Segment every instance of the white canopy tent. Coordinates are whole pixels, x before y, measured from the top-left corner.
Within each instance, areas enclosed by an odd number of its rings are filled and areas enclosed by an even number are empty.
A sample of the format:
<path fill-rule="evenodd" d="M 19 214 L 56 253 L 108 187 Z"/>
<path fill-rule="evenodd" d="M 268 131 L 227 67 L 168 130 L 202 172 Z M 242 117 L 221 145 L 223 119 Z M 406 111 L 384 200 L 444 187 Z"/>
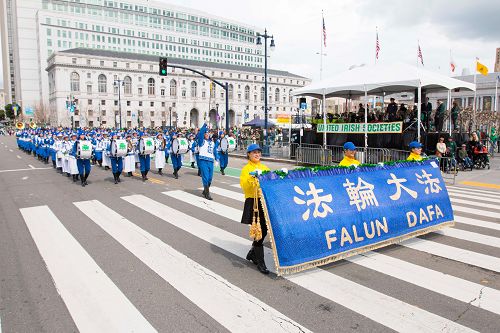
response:
<path fill-rule="evenodd" d="M 340 97 L 349 98 L 359 96 L 365 96 L 365 110 L 367 110 L 367 95 L 379 95 L 418 90 L 418 139 L 420 142 L 421 100 L 421 92 L 423 88 L 428 92 L 441 90 L 464 89 L 475 91 L 475 84 L 455 79 L 414 66 L 402 63 L 384 64 L 379 64 L 371 66 L 359 67 L 340 73 L 333 77 L 323 80 L 315 82 L 305 87 L 297 89 L 292 93 L 296 96 L 307 96 L 323 99 L 323 112 L 325 127 L 326 125 L 326 115 L 324 111 L 324 103 L 326 98 L 333 97 Z M 368 135 L 365 131 L 365 148 L 367 145 Z M 324 145 L 326 145 L 326 131 L 324 134 Z M 365 123 L 367 123 L 367 116 L 368 112 L 365 112 Z"/>

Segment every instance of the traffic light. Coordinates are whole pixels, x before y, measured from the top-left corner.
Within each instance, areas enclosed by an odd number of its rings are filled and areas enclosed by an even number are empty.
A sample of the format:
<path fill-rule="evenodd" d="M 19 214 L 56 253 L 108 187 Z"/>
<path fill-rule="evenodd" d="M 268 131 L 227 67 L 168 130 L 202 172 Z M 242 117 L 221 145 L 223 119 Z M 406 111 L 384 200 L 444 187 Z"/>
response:
<path fill-rule="evenodd" d="M 162 76 L 167 76 L 167 58 L 161 57 L 160 56 L 159 63 L 159 75 Z"/>

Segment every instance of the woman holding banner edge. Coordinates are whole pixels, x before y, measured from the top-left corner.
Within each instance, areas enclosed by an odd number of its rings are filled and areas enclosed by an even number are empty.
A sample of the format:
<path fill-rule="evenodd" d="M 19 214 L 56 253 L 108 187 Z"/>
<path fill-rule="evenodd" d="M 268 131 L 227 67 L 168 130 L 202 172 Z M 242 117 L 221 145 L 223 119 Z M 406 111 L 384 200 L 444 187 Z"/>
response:
<path fill-rule="evenodd" d="M 261 202 L 258 196 L 258 189 L 259 185 L 254 175 L 258 175 L 263 171 L 271 170 L 260 161 L 262 150 L 258 144 L 250 144 L 247 149 L 247 157 L 249 161 L 242 169 L 240 177 L 240 184 L 245 196 L 245 200 L 241 223 L 251 225 L 255 222 L 254 217 L 256 215 L 261 231 L 261 237 L 255 237 L 251 248 L 246 257 L 246 259 L 256 264 L 259 271 L 264 274 L 270 274 L 265 264 L 263 243 L 267 233 L 267 226 Z"/>

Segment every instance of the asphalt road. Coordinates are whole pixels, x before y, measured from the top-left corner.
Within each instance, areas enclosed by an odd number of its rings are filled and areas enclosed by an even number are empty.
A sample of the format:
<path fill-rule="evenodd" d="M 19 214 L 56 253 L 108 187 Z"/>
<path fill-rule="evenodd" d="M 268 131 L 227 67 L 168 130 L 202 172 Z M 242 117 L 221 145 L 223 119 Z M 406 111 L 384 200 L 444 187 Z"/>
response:
<path fill-rule="evenodd" d="M 139 177 L 126 178 L 118 185 L 113 184 L 111 172 L 93 166 L 88 186 L 84 188 L 19 150 L 13 137 L 0 137 L 0 332 L 151 332 L 222 332 L 226 331 L 279 332 L 313 332 L 463 331 L 500 332 L 500 189 L 468 186 L 458 183 L 449 187 L 457 222 L 454 228 L 324 266 L 320 269 L 283 278 L 272 274 L 264 277 L 244 257 L 250 246 L 247 227 L 238 223 L 242 207 L 238 177 L 215 175 L 213 185 L 213 203 L 200 198 L 201 181 L 193 168 L 182 167 L 179 180 L 174 180 L 169 167 L 161 177 L 153 171 L 148 182 L 143 183 Z M 473 180 L 494 184 L 500 179 L 500 171 L 495 166 L 487 175 Z M 231 174 L 236 175 L 244 160 L 230 159 Z M 269 268 L 274 265 L 268 250 L 265 257 Z M 280 164 L 270 163 L 273 169 Z"/>

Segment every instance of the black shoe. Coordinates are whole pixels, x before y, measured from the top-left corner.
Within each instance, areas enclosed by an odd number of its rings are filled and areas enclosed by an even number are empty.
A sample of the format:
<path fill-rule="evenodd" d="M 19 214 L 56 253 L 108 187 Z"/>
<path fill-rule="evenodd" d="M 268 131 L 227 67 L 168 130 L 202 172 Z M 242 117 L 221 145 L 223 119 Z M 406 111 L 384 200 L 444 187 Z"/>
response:
<path fill-rule="evenodd" d="M 191 168 L 195 168 L 194 163 L 193 161 L 191 164 Z"/>
<path fill-rule="evenodd" d="M 178 175 L 177 170 L 176 168 L 173 173 L 175 179 L 178 179 Z"/>
<path fill-rule="evenodd" d="M 252 261 L 256 266 L 258 263 L 255 258 L 255 253 L 253 245 L 252 247 L 248 253 L 246 257 L 247 260 Z"/>
<path fill-rule="evenodd" d="M 205 191 L 205 198 L 208 200 L 213 200 L 210 194 L 209 190 L 209 186 L 205 186 L 206 190 Z"/>
<path fill-rule="evenodd" d="M 201 176 L 201 172 L 199 168 L 198 171 L 197 175 L 200 176 Z"/>
<path fill-rule="evenodd" d="M 144 174 L 145 172 L 145 180 L 149 180 L 148 179 L 147 175 L 149 171 L 145 171 Z"/>
<path fill-rule="evenodd" d="M 132 172 L 128 172 L 128 177 L 132 177 Z"/>
<path fill-rule="evenodd" d="M 105 166 L 105 170 L 109 170 L 110 169 L 109 166 Z"/>
<path fill-rule="evenodd" d="M 158 172 L 159 175 L 163 175 L 162 170 L 163 169 L 159 169 Z"/>
<path fill-rule="evenodd" d="M 84 187 L 86 186 L 85 182 L 82 177 L 81 182 L 81 186 Z"/>
<path fill-rule="evenodd" d="M 224 175 L 225 175 L 224 170 L 225 169 L 221 168 L 221 174 Z"/>
<path fill-rule="evenodd" d="M 121 174 L 121 172 L 118 172 L 117 175 L 117 180 L 119 184 L 121 182 L 120 178 Z"/>
<path fill-rule="evenodd" d="M 118 178 L 117 173 L 113 173 L 114 179 L 114 184 L 118 184 Z"/>
<path fill-rule="evenodd" d="M 88 185 L 87 179 L 89 175 L 89 173 L 84 175 L 84 179 L 85 185 Z"/>
<path fill-rule="evenodd" d="M 254 247 L 254 251 L 255 255 L 254 256 L 257 262 L 257 267 L 259 271 L 263 274 L 269 274 L 269 270 L 267 268 L 265 264 L 264 257 L 264 252 L 263 247 L 261 244 L 260 246 L 256 246 Z"/>
<path fill-rule="evenodd" d="M 146 177 L 144 172 L 141 172 L 142 177 L 142 181 L 145 182 L 146 181 Z"/>

